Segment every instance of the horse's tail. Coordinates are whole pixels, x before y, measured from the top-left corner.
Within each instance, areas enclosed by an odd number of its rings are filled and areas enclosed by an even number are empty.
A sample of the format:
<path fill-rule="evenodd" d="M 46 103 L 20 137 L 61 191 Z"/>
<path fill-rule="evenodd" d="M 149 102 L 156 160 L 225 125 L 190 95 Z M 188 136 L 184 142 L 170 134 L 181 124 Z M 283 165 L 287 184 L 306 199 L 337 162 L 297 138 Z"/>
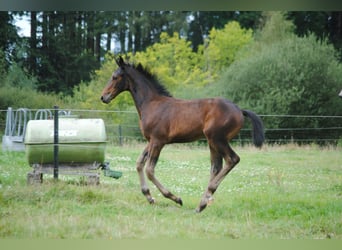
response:
<path fill-rule="evenodd" d="M 252 128 L 253 126 L 252 132 L 253 142 L 256 147 L 261 147 L 265 139 L 263 124 L 261 118 L 251 111 L 247 110 L 242 110 L 243 115 L 250 118 L 252 123 Z"/>

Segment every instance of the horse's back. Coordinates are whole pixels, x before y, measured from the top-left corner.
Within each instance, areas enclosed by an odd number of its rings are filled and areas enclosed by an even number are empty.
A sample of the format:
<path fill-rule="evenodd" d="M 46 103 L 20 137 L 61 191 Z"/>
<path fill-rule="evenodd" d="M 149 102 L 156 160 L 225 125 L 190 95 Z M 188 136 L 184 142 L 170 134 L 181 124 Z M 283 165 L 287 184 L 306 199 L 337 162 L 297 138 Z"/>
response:
<path fill-rule="evenodd" d="M 235 104 L 227 99 L 221 98 L 212 98 L 208 99 L 203 99 L 206 104 L 205 111 L 205 123 L 203 129 L 204 133 L 206 137 L 215 135 L 216 136 L 225 137 L 229 140 L 233 138 L 240 130 L 243 125 L 244 119 L 243 114 L 239 107 Z"/>
<path fill-rule="evenodd" d="M 160 103 L 157 109 L 160 111 L 155 113 L 158 117 L 158 124 L 154 122 L 153 129 L 153 133 L 165 134 L 165 139 L 167 143 L 180 142 L 188 142 L 197 140 L 208 136 L 208 134 L 216 134 L 230 139 L 235 136 L 243 125 L 243 115 L 240 109 L 235 104 L 228 100 L 221 98 L 212 98 L 189 100 L 176 99 L 172 98 L 167 98 L 165 101 Z"/>

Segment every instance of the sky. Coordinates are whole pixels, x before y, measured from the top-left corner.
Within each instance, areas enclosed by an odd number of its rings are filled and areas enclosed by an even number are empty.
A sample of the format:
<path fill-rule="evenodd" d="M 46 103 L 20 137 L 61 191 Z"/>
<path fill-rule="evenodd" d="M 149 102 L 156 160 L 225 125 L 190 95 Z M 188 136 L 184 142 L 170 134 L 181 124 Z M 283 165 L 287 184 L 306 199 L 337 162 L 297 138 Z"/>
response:
<path fill-rule="evenodd" d="M 30 35 L 30 21 L 28 16 L 18 17 L 17 15 L 14 20 L 14 24 L 19 28 L 18 33 L 20 36 L 25 37 L 29 37 Z"/>

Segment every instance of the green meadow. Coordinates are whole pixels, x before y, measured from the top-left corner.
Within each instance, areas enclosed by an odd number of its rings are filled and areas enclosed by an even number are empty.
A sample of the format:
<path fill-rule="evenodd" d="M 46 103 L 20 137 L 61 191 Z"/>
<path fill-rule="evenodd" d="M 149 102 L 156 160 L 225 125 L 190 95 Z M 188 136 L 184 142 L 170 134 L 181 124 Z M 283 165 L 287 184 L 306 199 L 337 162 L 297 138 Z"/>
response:
<path fill-rule="evenodd" d="M 5 239 L 151 239 L 159 238 L 172 239 L 334 239 L 342 239 L 342 148 L 288 145 L 284 146 L 266 146 L 261 150 L 247 146 L 234 148 L 241 158 L 240 162 L 220 185 L 214 196 L 214 202 L 201 213 L 194 212 L 209 180 L 210 162 L 209 151 L 205 146 L 182 145 L 173 145 L 165 147 L 162 152 L 156 170 L 156 176 L 171 191 L 183 199 L 182 207 L 163 197 L 150 182 L 150 189 L 157 203 L 150 205 L 141 193 L 135 163 L 144 145 L 140 144 L 120 146 L 109 145 L 106 150 L 106 160 L 110 163 L 110 167 L 123 173 L 121 179 L 113 179 L 105 176 L 101 173 L 99 185 L 87 185 L 85 178 L 78 176 L 59 176 L 59 181 L 55 182 L 52 175 L 44 175 L 44 183 L 36 185 L 28 185 L 26 181 L 27 175 L 32 169 L 28 164 L 24 152 L 16 152 L 0 151 L 0 238 Z"/>

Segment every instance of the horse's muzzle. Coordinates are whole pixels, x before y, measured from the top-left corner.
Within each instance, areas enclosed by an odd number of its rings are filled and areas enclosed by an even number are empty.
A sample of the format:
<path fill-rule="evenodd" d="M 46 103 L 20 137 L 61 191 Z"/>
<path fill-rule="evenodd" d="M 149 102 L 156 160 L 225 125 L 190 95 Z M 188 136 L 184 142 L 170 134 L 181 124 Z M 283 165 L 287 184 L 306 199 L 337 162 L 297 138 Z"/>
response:
<path fill-rule="evenodd" d="M 108 104 L 110 101 L 110 99 L 105 97 L 106 96 L 101 96 L 101 98 L 100 98 L 102 102 Z"/>

